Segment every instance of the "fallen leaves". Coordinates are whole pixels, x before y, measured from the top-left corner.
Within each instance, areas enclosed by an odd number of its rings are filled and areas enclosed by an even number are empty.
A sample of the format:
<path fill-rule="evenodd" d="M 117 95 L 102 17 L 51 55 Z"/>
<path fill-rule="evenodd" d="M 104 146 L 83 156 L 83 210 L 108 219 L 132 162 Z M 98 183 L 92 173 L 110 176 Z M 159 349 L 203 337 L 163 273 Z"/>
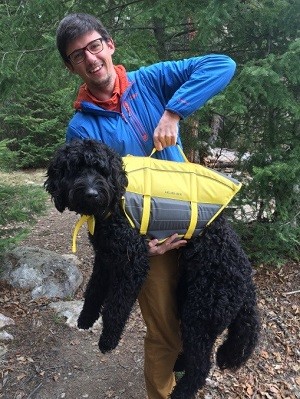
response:
<path fill-rule="evenodd" d="M 66 398 L 122 398 L 139 399 L 144 396 L 142 339 L 145 333 L 145 327 L 138 312 L 133 314 L 126 328 L 127 332 L 118 348 L 110 354 L 104 356 L 100 354 L 98 347 L 98 336 L 73 332 L 62 324 L 54 323 L 53 315 L 47 307 L 47 300 L 32 300 L 26 292 L 18 291 L 8 287 L 0 287 L 1 293 L 0 300 L 1 312 L 15 320 L 15 325 L 8 327 L 16 339 L 8 344 L 8 352 L 3 355 L 0 365 L 0 398 L 26 399 L 36 397 L 37 390 L 43 390 L 43 398 Z M 222 372 L 214 366 L 204 389 L 199 392 L 197 399 L 300 399 L 300 308 L 298 291 L 300 284 L 299 264 L 288 264 L 281 269 L 260 267 L 255 274 L 262 328 L 259 347 L 246 365 L 235 373 L 228 371 Z M 65 232 L 70 231 L 73 226 L 71 215 L 65 214 L 64 224 L 59 214 L 59 222 L 55 222 L 56 216 L 51 217 L 51 234 L 45 237 L 42 233 L 50 220 L 39 223 L 35 241 L 31 235 L 30 244 L 44 242 L 60 252 L 62 243 L 65 239 L 65 248 L 69 248 L 69 238 L 64 238 Z M 86 248 L 83 265 L 87 276 L 90 272 L 90 249 Z M 64 235 L 52 234 L 60 230 Z M 96 393 L 94 386 L 98 389 Z"/>

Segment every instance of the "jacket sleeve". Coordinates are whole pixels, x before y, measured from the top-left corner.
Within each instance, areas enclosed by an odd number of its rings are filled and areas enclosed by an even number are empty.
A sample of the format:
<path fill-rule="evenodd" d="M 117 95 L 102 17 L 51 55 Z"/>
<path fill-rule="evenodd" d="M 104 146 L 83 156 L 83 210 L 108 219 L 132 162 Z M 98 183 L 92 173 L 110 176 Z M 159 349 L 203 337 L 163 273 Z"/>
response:
<path fill-rule="evenodd" d="M 229 56 L 214 54 L 192 58 L 179 61 L 167 61 L 156 64 L 144 69 L 147 70 L 146 76 L 152 86 L 159 91 L 165 102 L 165 109 L 173 112 L 184 118 L 188 116 L 201 107 L 211 98 L 220 92 L 227 86 L 234 74 L 236 66 L 235 62 Z"/>

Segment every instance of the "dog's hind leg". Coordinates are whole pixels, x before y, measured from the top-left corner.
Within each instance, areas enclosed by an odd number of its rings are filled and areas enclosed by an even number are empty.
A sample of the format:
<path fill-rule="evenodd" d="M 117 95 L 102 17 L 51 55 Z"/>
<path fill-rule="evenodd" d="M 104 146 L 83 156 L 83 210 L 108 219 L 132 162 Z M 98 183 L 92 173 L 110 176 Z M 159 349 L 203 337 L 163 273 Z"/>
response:
<path fill-rule="evenodd" d="M 248 284 L 248 275 L 250 271 L 250 266 L 241 255 L 239 250 L 235 248 L 235 242 L 230 241 L 230 235 L 222 235 L 223 231 L 216 235 L 212 227 L 201 239 L 200 245 L 186 247 L 189 252 L 184 253 L 181 262 L 183 271 L 178 286 L 178 298 L 182 332 L 183 350 L 186 361 L 186 368 L 184 376 L 175 388 L 171 396 L 172 399 L 192 399 L 198 390 L 202 388 L 209 373 L 213 346 L 216 339 L 230 324 L 236 317 L 243 303 Z M 227 248 L 230 253 L 228 256 Z"/>
<path fill-rule="evenodd" d="M 93 326 L 93 325 L 100 315 L 102 306 L 104 302 L 107 295 L 109 284 L 109 269 L 110 265 L 105 264 L 103 260 L 100 259 L 99 255 L 96 254 L 93 271 L 87 286 L 85 293 L 85 298 L 83 308 L 79 316 L 78 321 L 78 327 L 82 329 L 87 329 Z"/>
<path fill-rule="evenodd" d="M 236 317 L 230 325 L 229 324 L 227 337 L 223 344 L 218 349 L 216 358 L 218 366 L 222 369 L 236 369 L 243 365 L 248 360 L 255 348 L 258 340 L 260 327 L 259 318 L 256 302 L 255 288 L 250 285 L 248 293 L 242 306 Z"/>
<path fill-rule="evenodd" d="M 184 346 L 185 341 L 183 337 L 183 350 L 185 354 L 185 373 L 182 378 L 178 382 L 170 396 L 171 399 L 192 399 L 200 388 L 204 386 L 207 377 L 211 367 L 211 355 L 216 336 L 214 338 L 211 333 L 206 332 L 203 330 L 201 334 L 194 339 L 193 345 Z"/>

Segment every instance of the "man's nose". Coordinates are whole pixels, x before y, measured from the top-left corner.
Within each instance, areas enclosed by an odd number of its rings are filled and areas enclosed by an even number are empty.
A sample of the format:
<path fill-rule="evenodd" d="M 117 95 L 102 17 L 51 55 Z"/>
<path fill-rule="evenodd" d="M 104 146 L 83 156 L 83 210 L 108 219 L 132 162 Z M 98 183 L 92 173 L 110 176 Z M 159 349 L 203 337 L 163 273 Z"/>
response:
<path fill-rule="evenodd" d="M 93 54 L 87 49 L 84 50 L 85 54 L 85 59 L 89 61 L 89 60 L 94 61 L 97 55 L 98 54 Z"/>

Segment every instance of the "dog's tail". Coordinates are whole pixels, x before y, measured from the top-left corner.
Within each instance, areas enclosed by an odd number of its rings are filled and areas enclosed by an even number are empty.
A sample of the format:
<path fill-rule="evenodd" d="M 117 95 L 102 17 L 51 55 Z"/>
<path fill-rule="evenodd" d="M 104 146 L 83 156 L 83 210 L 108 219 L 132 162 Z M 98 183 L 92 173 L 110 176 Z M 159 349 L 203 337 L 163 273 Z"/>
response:
<path fill-rule="evenodd" d="M 226 369 L 227 368 L 235 370 L 242 366 L 249 358 L 253 352 L 258 342 L 260 326 L 259 317 L 256 301 L 256 296 L 254 287 L 251 287 L 243 305 L 233 322 L 229 325 L 227 338 L 224 342 L 218 349 L 216 358 L 218 366 L 222 369 Z"/>

